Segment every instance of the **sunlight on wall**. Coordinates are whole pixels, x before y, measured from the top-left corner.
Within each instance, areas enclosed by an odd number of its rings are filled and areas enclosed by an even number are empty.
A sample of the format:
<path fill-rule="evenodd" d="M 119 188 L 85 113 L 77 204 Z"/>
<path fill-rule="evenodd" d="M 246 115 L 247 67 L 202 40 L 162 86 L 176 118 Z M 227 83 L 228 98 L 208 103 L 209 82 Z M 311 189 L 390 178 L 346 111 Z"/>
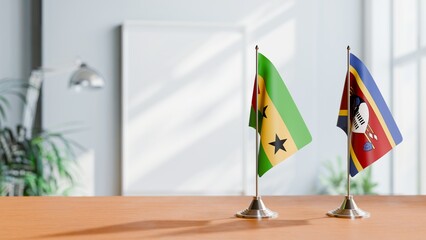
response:
<path fill-rule="evenodd" d="M 400 57 L 405 54 L 410 53 L 416 50 L 418 33 L 417 30 L 418 26 L 417 25 L 418 21 L 417 21 L 416 0 L 394 0 L 395 5 L 394 8 L 394 24 L 395 28 L 394 33 L 394 57 Z"/>
<path fill-rule="evenodd" d="M 394 83 L 394 109 L 393 114 L 403 137 L 403 144 L 394 149 L 395 166 L 394 171 L 395 178 L 400 180 L 395 182 L 395 194 L 417 194 L 417 171 L 412 171 L 417 168 L 418 151 L 417 150 L 418 131 L 417 127 L 419 114 L 418 110 L 417 93 L 417 77 L 416 64 L 411 63 L 406 65 L 395 68 Z"/>
<path fill-rule="evenodd" d="M 379 73 L 380 84 L 385 86 L 383 94 L 385 96 L 394 117 L 403 137 L 403 142 L 393 149 L 391 154 L 387 154 L 383 162 L 389 160 L 389 168 L 380 169 L 381 163 L 374 167 L 374 175 L 380 186 L 386 186 L 386 188 L 380 187 L 380 194 L 424 194 L 426 190 L 425 184 L 426 174 L 426 167 L 423 163 L 425 154 L 423 148 L 426 135 L 422 123 L 426 117 L 424 112 L 425 100 L 423 96 L 426 91 L 424 85 L 425 76 L 422 69 L 422 59 L 426 55 L 422 47 L 426 30 L 426 18 L 421 14 L 425 8 L 425 1 L 410 0 L 406 1 L 402 0 L 387 1 L 383 0 L 379 2 L 373 1 L 367 3 L 369 12 L 367 23 L 372 22 L 370 30 L 371 34 L 367 35 L 367 52 L 372 60 L 373 71 Z"/>
<path fill-rule="evenodd" d="M 320 95 L 335 88 L 336 82 L 342 83 L 340 72 L 344 72 L 344 50 L 347 45 L 347 35 L 354 39 L 354 46 L 361 48 L 358 28 L 350 30 L 334 22 L 342 14 L 317 13 L 320 4 L 313 0 L 300 2 L 284 0 L 264 2 L 230 20 L 219 21 L 210 26 L 200 21 L 177 23 L 158 22 L 124 27 L 123 74 L 125 82 L 123 96 L 124 124 L 123 147 L 123 195 L 202 194 L 243 194 L 250 195 L 254 193 L 255 161 L 254 130 L 248 127 L 248 117 L 255 70 L 255 55 L 254 46 L 258 44 L 261 52 L 271 60 L 282 76 L 316 141 L 274 168 L 261 179 L 261 194 L 313 194 L 318 180 L 318 172 L 323 156 L 336 155 L 338 147 L 330 148 L 323 145 L 340 146 L 341 139 L 335 138 L 334 133 L 341 134 L 334 123 L 342 88 L 329 94 Z M 322 32 L 315 27 L 333 21 L 333 25 Z M 319 118 L 320 112 L 331 119 Z M 325 12 L 328 8 L 336 1 L 323 7 Z M 358 21 L 354 17 L 352 24 L 358 26 Z M 328 141 L 320 142 L 321 137 L 325 137 Z M 320 71 L 325 67 L 333 71 Z M 337 60 L 342 52 L 342 62 Z M 314 127 L 322 126 L 321 132 Z M 326 77 L 317 75 L 324 72 Z M 307 4 L 313 9 L 305 9 Z M 340 4 L 341 9 L 348 6 Z M 341 46 L 342 51 L 335 46 Z M 126 36 L 126 29 L 130 30 Z"/>
<path fill-rule="evenodd" d="M 172 71 L 172 78 L 180 78 L 190 74 L 192 72 L 208 62 L 227 49 L 231 46 L 236 44 L 240 44 L 242 40 L 241 38 L 241 34 L 235 33 L 235 29 L 231 29 L 231 32 L 223 33 L 217 33 L 210 37 L 203 43 L 195 49 L 191 50 L 185 58 L 181 59 L 181 61 L 177 63 L 177 65 Z M 226 26 L 220 27 L 222 26 L 218 25 L 218 30 Z M 243 29 L 241 27 L 241 32 Z"/>
<path fill-rule="evenodd" d="M 258 37 L 258 41 L 262 48 L 262 52 L 267 53 L 269 58 L 276 66 L 281 68 L 294 58 L 296 47 L 296 34 L 295 29 L 296 23 L 295 19 L 291 19 L 277 26 L 271 31 L 270 31 L 264 35 Z M 287 79 L 286 81 L 292 81 Z"/>
<path fill-rule="evenodd" d="M 420 5 L 420 9 L 419 12 L 423 14 L 420 14 L 420 19 L 421 24 L 420 32 L 421 30 L 420 37 L 421 45 L 422 47 L 426 47 L 426 14 L 424 14 L 426 12 L 426 2 L 424 1 L 419 1 Z M 423 79 L 425 79 L 424 77 Z"/>
<path fill-rule="evenodd" d="M 271 23 L 273 21 L 281 16 L 285 15 L 294 5 L 294 0 L 288 0 L 286 1 L 266 1 L 262 4 L 257 7 L 254 12 L 251 13 L 240 21 L 239 24 L 247 26 L 248 31 L 253 31 Z"/>

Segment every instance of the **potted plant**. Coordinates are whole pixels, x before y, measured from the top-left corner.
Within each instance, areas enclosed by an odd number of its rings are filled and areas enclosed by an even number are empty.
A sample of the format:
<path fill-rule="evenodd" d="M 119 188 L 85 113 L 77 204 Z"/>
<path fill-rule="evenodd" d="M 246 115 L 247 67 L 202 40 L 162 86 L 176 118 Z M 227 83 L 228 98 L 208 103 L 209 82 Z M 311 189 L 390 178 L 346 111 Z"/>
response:
<path fill-rule="evenodd" d="M 319 193 L 321 194 L 342 195 L 346 194 L 347 188 L 347 168 L 342 165 L 343 161 L 341 157 L 337 157 L 336 162 L 326 161 L 324 167 L 325 172 L 320 176 L 320 180 L 321 186 Z M 358 174 L 356 178 L 351 179 L 350 184 L 350 188 L 352 193 L 358 195 L 366 195 L 377 194 L 375 189 L 379 183 L 373 182 L 371 167 L 369 167 L 362 172 Z"/>
<path fill-rule="evenodd" d="M 11 107 L 7 95 L 12 95 L 19 98 L 25 103 L 26 99 L 23 92 L 31 86 L 16 80 L 0 80 L 0 195 L 7 196 L 29 196 L 52 195 L 66 195 L 74 185 L 74 180 L 71 168 L 76 166 L 74 148 L 79 145 L 64 136 L 65 131 L 59 132 L 41 131 L 35 132 L 29 136 L 25 127 L 18 125 L 14 130 L 3 125 L 3 123 L 7 116 L 7 110 Z"/>

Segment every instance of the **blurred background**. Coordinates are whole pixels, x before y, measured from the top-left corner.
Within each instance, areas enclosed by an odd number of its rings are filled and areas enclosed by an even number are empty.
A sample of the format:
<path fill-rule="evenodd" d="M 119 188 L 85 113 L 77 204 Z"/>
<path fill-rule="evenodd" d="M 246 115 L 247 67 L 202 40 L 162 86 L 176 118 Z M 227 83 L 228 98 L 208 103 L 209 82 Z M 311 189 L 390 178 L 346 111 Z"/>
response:
<path fill-rule="evenodd" d="M 255 163 L 254 130 L 247 126 L 255 69 L 255 44 L 259 45 L 260 51 L 271 60 L 280 72 L 312 135 L 313 141 L 290 158 L 273 168 L 260 179 L 260 194 L 268 195 L 340 194 L 344 192 L 346 160 L 346 136 L 336 125 L 346 70 L 346 49 L 347 45 L 368 67 L 391 110 L 404 139 L 395 149 L 353 179 L 353 190 L 359 194 L 426 194 L 426 164 L 422 161 L 425 157 L 426 129 L 423 124 L 426 120 L 426 15 L 426 2 L 421 0 L 340 1 L 336 0 L 253 0 L 211 1 L 179 0 L 175 1 L 155 0 L 0 0 L 0 97 L 2 117 L 1 125 L 2 189 L 3 195 L 247 195 L 254 194 Z M 83 61 L 105 81 L 101 89 L 75 91 L 69 87 L 76 60 Z M 41 81 L 40 94 L 30 79 L 36 74 Z M 26 120 L 26 111 L 34 117 Z"/>

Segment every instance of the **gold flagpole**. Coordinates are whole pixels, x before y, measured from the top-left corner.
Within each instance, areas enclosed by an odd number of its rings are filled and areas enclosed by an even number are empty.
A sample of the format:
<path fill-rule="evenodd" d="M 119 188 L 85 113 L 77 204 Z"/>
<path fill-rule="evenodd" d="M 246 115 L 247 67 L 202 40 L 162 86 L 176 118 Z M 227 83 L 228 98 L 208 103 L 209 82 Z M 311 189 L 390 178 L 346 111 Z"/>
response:
<path fill-rule="evenodd" d="M 257 44 L 255 47 L 256 53 L 256 64 L 255 87 L 255 99 L 256 105 L 255 109 L 256 121 L 256 140 L 255 138 L 256 143 L 255 145 L 256 149 L 255 154 L 256 152 L 256 166 L 255 191 L 255 195 L 251 203 L 248 208 L 242 211 L 237 212 L 235 216 L 242 218 L 255 218 L 259 219 L 266 218 L 274 218 L 278 216 L 278 214 L 268 209 L 263 202 L 259 194 L 259 189 L 258 185 L 259 179 L 258 171 L 259 165 L 258 157 L 259 153 L 259 133 L 258 128 L 259 130 L 258 105 L 258 93 L 259 89 L 258 78 L 258 50 L 259 48 Z"/>
<path fill-rule="evenodd" d="M 351 113 L 350 88 L 351 90 L 350 71 L 350 46 L 347 46 L 347 89 L 346 87 L 347 95 L 347 193 L 343 202 L 339 208 L 327 212 L 327 215 L 332 217 L 349 218 L 353 219 L 358 218 L 367 218 L 371 215 L 369 213 L 362 210 L 357 206 L 354 200 L 352 195 L 350 195 L 350 174 L 351 144 L 352 124 Z"/>

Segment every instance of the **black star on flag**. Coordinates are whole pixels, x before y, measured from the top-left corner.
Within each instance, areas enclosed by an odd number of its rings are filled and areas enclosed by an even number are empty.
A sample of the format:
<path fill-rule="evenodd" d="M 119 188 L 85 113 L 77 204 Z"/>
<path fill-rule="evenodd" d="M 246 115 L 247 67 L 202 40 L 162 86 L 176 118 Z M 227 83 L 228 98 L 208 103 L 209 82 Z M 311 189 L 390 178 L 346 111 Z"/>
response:
<path fill-rule="evenodd" d="M 281 140 L 278 136 L 276 133 L 275 140 L 274 142 L 270 142 L 269 144 L 275 147 L 275 151 L 274 154 L 275 154 L 281 149 L 286 152 L 286 150 L 284 146 L 284 144 L 287 140 L 288 139 L 283 139 Z"/>
<path fill-rule="evenodd" d="M 263 109 L 263 118 L 267 118 L 266 111 L 266 110 L 268 106 L 267 104 Z"/>

